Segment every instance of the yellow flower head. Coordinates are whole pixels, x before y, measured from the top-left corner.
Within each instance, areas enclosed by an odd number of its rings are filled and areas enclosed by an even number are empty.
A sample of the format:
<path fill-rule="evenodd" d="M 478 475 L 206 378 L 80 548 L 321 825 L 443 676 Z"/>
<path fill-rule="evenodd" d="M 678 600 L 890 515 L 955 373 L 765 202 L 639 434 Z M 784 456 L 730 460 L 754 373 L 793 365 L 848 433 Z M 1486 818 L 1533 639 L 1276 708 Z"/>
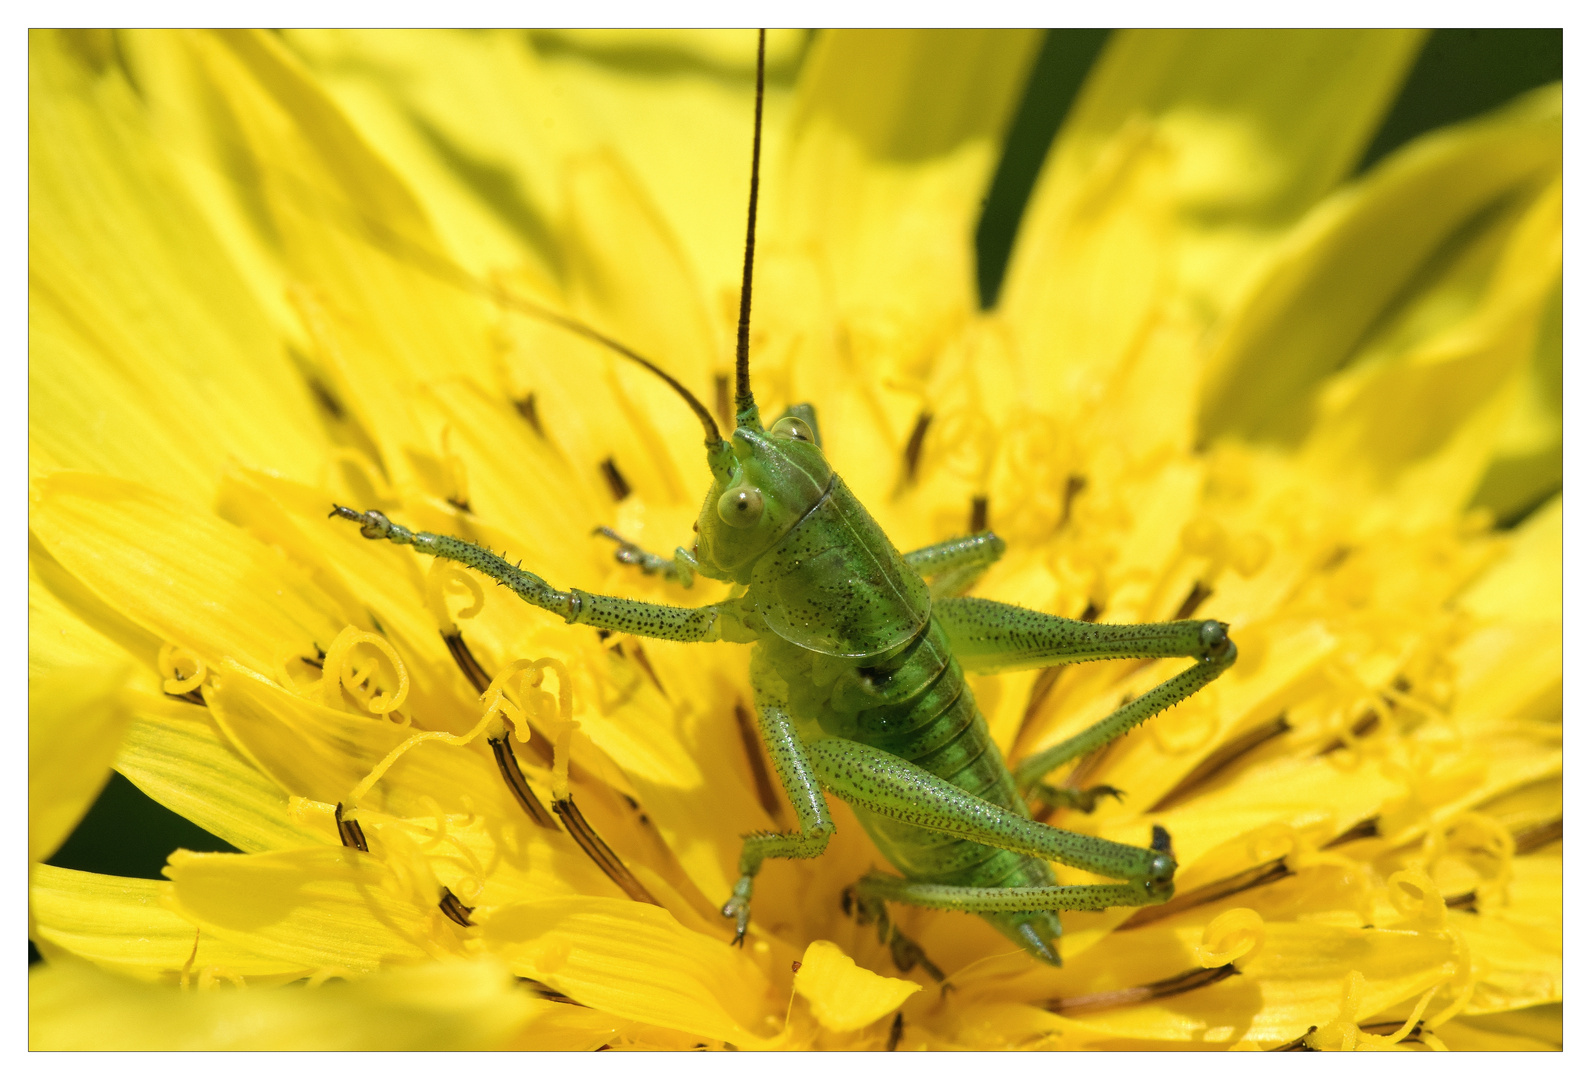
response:
<path fill-rule="evenodd" d="M 744 949 L 721 916 L 744 832 L 794 827 L 755 732 L 746 646 L 645 640 L 568 625 L 467 574 L 325 519 L 333 503 L 378 508 L 409 526 L 479 542 L 557 585 L 681 606 L 718 598 L 616 560 L 600 525 L 652 552 L 686 541 L 708 485 L 697 421 L 662 382 L 545 315 L 573 320 L 654 360 L 728 422 L 755 66 L 752 35 L 35 33 L 30 40 L 30 936 L 46 958 L 29 980 L 34 1047 L 1001 1048 L 1545 1047 L 1561 1041 L 1561 506 L 1561 145 L 1558 87 L 1419 140 L 1348 180 L 1422 40 L 1406 33 L 1119 33 L 1108 44 L 1043 167 L 996 307 L 979 310 L 970 237 L 1039 37 L 1024 32 L 771 34 L 751 372 L 765 416 L 815 403 L 827 456 L 902 551 L 989 526 L 1010 545 L 976 593 L 1067 617 L 1126 622 L 1219 617 L 1242 649 L 1222 680 L 1078 765 L 1069 781 L 1124 793 L 1050 823 L 1134 845 L 1163 825 L 1175 842 L 1177 895 L 1165 905 L 1065 914 L 1061 967 L 1039 965 L 974 915 L 900 907 L 890 915 L 946 978 L 897 969 L 885 937 L 841 906 L 842 891 L 883 859 L 843 803 L 825 855 L 765 866 Z M 1067 738 L 1178 670 L 1177 661 L 1115 661 L 969 679 L 996 743 L 1012 762 Z M 110 768 L 241 853 L 172 852 L 161 883 L 47 866 Z"/>

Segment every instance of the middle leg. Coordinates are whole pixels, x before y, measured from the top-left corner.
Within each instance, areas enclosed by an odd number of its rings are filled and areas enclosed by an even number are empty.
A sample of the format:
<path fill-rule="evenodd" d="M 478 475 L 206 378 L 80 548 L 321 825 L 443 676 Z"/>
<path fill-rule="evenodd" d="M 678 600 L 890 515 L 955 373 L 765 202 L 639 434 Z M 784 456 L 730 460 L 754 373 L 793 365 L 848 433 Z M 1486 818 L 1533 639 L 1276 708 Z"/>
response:
<path fill-rule="evenodd" d="M 743 837 L 739 866 L 740 876 L 721 914 L 735 920 L 735 944 L 742 943 L 749 924 L 754 879 L 765 858 L 815 858 L 825 850 L 835 827 L 807 751 L 797 733 L 784 698 L 774 690 L 777 682 L 754 654 L 752 672 L 760 732 L 779 779 L 796 813 L 797 830 L 785 833 L 753 833 Z"/>
<path fill-rule="evenodd" d="M 905 553 L 902 557 L 918 574 L 929 580 L 931 596 L 936 599 L 955 596 L 969 588 L 986 570 L 1003 556 L 1006 548 L 1005 542 L 993 532 L 984 532 L 954 539 Z"/>

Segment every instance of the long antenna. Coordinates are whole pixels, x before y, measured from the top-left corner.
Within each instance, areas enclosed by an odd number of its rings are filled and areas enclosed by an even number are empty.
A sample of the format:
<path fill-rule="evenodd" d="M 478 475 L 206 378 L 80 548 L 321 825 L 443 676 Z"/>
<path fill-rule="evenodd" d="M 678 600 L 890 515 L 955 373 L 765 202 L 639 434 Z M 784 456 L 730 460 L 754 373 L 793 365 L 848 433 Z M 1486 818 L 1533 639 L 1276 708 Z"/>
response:
<path fill-rule="evenodd" d="M 496 284 L 481 281 L 442 254 L 403 236 L 383 221 L 354 205 L 330 203 L 316 194 L 317 204 L 345 213 L 348 220 L 330 219 L 378 249 L 466 292 L 485 297 L 507 309 L 516 310 L 559 327 L 609 349 L 658 376 L 687 403 L 702 424 L 710 452 L 726 446 L 712 413 L 673 376 L 629 347 L 599 331 L 557 311 L 514 294 Z M 281 173 L 289 192 L 302 195 L 309 187 L 291 173 Z M 760 132 L 762 69 L 759 44 L 758 105 L 758 139 Z M 742 337 L 744 342 L 748 315 L 743 302 L 742 315 Z M 755 207 L 755 167 L 754 163 L 753 203 Z"/>
<path fill-rule="evenodd" d="M 754 139 L 747 232 L 736 346 L 736 401 L 737 423 L 753 422 L 760 428 L 756 405 L 750 384 L 749 365 L 750 316 L 760 169 L 760 157 L 765 68 L 765 29 L 759 29 Z"/>
<path fill-rule="evenodd" d="M 636 363 L 660 378 L 685 400 L 702 424 L 706 435 L 705 444 L 710 450 L 722 446 L 724 441 L 711 412 L 682 384 L 665 370 L 616 340 L 578 321 L 535 303 L 488 285 L 485 292 L 505 307 L 529 314 L 603 346 Z"/>

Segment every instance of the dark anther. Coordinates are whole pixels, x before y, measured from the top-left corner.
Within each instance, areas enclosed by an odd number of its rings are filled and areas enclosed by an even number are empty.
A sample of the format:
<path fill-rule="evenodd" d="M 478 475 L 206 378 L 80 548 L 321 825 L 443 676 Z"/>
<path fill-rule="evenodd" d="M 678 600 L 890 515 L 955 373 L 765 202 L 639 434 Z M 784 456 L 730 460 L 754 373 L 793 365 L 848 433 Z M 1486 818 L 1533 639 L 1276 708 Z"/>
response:
<path fill-rule="evenodd" d="M 1093 600 L 1090 600 L 1085 607 L 1084 611 L 1077 617 L 1079 621 L 1091 623 L 1097 621 L 1102 612 L 1102 608 L 1096 604 Z"/>
<path fill-rule="evenodd" d="M 335 420 L 341 420 L 345 417 L 346 412 L 342 404 L 326 385 L 318 377 L 310 376 L 306 379 L 308 387 L 318 404 Z"/>
<path fill-rule="evenodd" d="M 508 737 L 499 739 L 490 739 L 489 743 L 502 776 L 515 800 L 532 820 L 542 827 L 556 830 L 558 825 L 530 788 L 519 766 Z M 547 761 L 551 761 L 550 747 Z"/>
<path fill-rule="evenodd" d="M 887 1052 L 896 1051 L 900 1042 L 904 1028 L 903 1012 L 897 1011 L 892 1020 L 885 1048 Z"/>
<path fill-rule="evenodd" d="M 1561 841 L 1563 834 L 1563 820 L 1560 816 L 1552 820 L 1523 830 L 1515 835 L 1515 855 L 1523 855 L 1555 842 Z"/>
<path fill-rule="evenodd" d="M 608 485 L 613 498 L 617 502 L 622 501 L 631 493 L 632 489 L 626 479 L 619 471 L 613 458 L 609 457 L 600 462 L 600 469 Z"/>
<path fill-rule="evenodd" d="M 463 927 L 468 927 L 474 925 L 469 918 L 474 909 L 466 906 L 444 885 L 438 907 L 450 920 Z"/>
<path fill-rule="evenodd" d="M 1214 902 L 1244 891 L 1281 880 L 1295 873 L 1287 865 L 1285 858 L 1279 858 L 1183 893 L 1158 906 L 1140 908 L 1121 924 L 1122 929 L 1136 928 L 1167 918 L 1195 907 Z"/>
<path fill-rule="evenodd" d="M 793 974 L 798 973 L 802 966 L 802 961 L 796 960 L 791 962 L 791 970 Z"/>
<path fill-rule="evenodd" d="M 456 630 L 450 633 L 444 632 L 442 636 L 450 654 L 461 671 L 477 693 L 483 693 L 489 688 L 490 678 L 464 641 L 461 631 Z"/>
<path fill-rule="evenodd" d="M 667 692 L 656 673 L 639 641 L 632 641 L 633 658 L 654 686 L 666 700 L 669 696 Z"/>
<path fill-rule="evenodd" d="M 326 652 L 316 644 L 314 646 L 315 652 L 315 657 L 301 656 L 300 658 L 304 663 L 318 670 L 323 670 Z"/>
<path fill-rule="evenodd" d="M 1379 815 L 1375 815 L 1357 823 L 1336 837 L 1322 845 L 1322 850 L 1333 848 L 1356 840 L 1379 837 L 1381 835 L 1379 825 Z"/>
<path fill-rule="evenodd" d="M 1316 1025 L 1311 1025 L 1304 1035 L 1276 1047 L 1272 1048 L 1272 1052 L 1312 1052 L 1317 1049 L 1308 1045 L 1306 1040 L 1318 1029 Z"/>
<path fill-rule="evenodd" d="M 1075 498 L 1087 488 L 1087 478 L 1076 473 L 1068 475 L 1063 493 L 1062 510 L 1060 519 L 1057 525 L 1058 529 L 1066 526 L 1070 522 Z"/>
<path fill-rule="evenodd" d="M 1451 909 L 1463 910 L 1472 913 L 1478 913 L 1477 903 L 1478 899 L 1477 891 L 1473 890 L 1444 899 L 1445 906 Z"/>
<path fill-rule="evenodd" d="M 589 1007 L 537 980 L 521 976 L 517 981 L 539 997 L 544 1000 L 581 1007 L 589 1008 Z"/>
<path fill-rule="evenodd" d="M 449 496 L 446 501 L 457 509 L 465 513 L 473 514 L 473 512 L 467 499 L 463 499 L 455 496 Z"/>
<path fill-rule="evenodd" d="M 570 835 L 599 868 L 632 900 L 661 906 L 657 901 L 589 824 L 570 797 L 553 802 L 553 811 L 563 822 Z"/>
<path fill-rule="evenodd" d="M 915 481 L 926 436 L 933 418 L 933 413 L 923 409 L 918 414 L 904 450 L 903 461 L 904 466 L 903 484 L 910 484 Z"/>
<path fill-rule="evenodd" d="M 544 439 L 545 432 L 538 413 L 535 393 L 531 392 L 516 401 L 515 405 L 518 412 L 530 425 L 537 436 Z"/>
<path fill-rule="evenodd" d="M 1212 594 L 1212 590 L 1201 581 L 1197 579 L 1171 620 L 1176 621 L 1190 618 L 1193 614 Z"/>
<path fill-rule="evenodd" d="M 1209 754 L 1151 807 L 1149 812 L 1161 812 L 1183 802 L 1213 778 L 1242 758 L 1292 729 L 1284 716 L 1278 716 L 1270 721 L 1233 737 Z"/>
<path fill-rule="evenodd" d="M 969 527 L 968 531 L 973 534 L 982 533 L 988 529 L 988 498 L 984 494 L 972 497 Z"/>
<path fill-rule="evenodd" d="M 1037 717 L 1055 684 L 1065 669 L 1065 665 L 1056 665 L 1042 669 L 1035 678 L 1031 688 L 1021 724 L 1022 730 Z"/>
<path fill-rule="evenodd" d="M 777 822 L 781 820 L 779 802 L 764 759 L 762 746 L 748 710 L 736 701 L 733 711 L 737 726 L 753 780 L 759 802 L 770 818 Z"/>
<path fill-rule="evenodd" d="M 1352 736 L 1357 738 L 1365 736 L 1379 726 L 1381 716 L 1373 709 L 1367 709 L 1363 715 L 1354 723 L 1350 730 Z M 1316 752 L 1316 756 L 1323 756 L 1344 748 L 1348 744 L 1339 737 Z M 1393 704 L 1391 700 L 1383 696 L 1383 701 L 1389 706 Z"/>
<path fill-rule="evenodd" d="M 363 852 L 369 853 L 367 841 L 357 820 L 345 819 L 343 804 L 339 802 L 335 807 L 334 816 L 340 840 L 343 846 L 353 848 Z"/>
<path fill-rule="evenodd" d="M 1042 1007 L 1059 1014 L 1073 1015 L 1110 1009 L 1178 995 L 1218 983 L 1240 973 L 1233 963 L 1214 968 L 1195 968 L 1172 977 L 1135 987 L 1053 999 Z"/>
<path fill-rule="evenodd" d="M 196 688 L 180 694 L 174 694 L 168 693 L 166 696 L 194 704 L 203 707 L 207 705 L 199 689 Z"/>

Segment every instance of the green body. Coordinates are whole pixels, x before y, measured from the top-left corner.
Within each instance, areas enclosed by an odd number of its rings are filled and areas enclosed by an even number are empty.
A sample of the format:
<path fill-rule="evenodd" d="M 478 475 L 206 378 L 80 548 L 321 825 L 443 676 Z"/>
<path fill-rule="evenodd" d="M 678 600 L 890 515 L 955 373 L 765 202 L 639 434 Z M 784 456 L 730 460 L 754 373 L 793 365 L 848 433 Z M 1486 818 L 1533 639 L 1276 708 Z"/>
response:
<path fill-rule="evenodd" d="M 929 587 L 905 561 L 843 482 L 836 478 L 823 501 L 762 558 L 758 579 L 746 596 L 747 605 L 767 612 L 786 603 L 780 595 L 794 594 L 803 613 L 811 613 L 813 631 L 797 643 L 771 631 L 760 636 L 759 671 L 780 679 L 803 742 L 834 738 L 856 741 L 915 765 L 966 792 L 1026 817 L 1028 807 L 989 732 L 943 629 L 933 620 Z M 1047 861 L 897 820 L 858 806 L 857 817 L 886 859 L 908 880 L 940 884 L 1000 888 L 1055 885 L 1054 873 Z M 891 645 L 867 656 L 836 656 L 807 647 L 821 631 L 831 648 L 837 639 L 864 637 L 837 621 L 858 605 L 840 602 L 832 612 L 823 610 L 825 594 L 854 595 L 859 590 L 873 595 L 865 610 L 878 616 L 885 633 L 867 629 Z M 981 912 L 983 917 L 1024 948 L 1053 941 L 1061 931 L 1055 912 Z M 820 574 L 825 587 L 819 589 L 802 579 Z"/>

